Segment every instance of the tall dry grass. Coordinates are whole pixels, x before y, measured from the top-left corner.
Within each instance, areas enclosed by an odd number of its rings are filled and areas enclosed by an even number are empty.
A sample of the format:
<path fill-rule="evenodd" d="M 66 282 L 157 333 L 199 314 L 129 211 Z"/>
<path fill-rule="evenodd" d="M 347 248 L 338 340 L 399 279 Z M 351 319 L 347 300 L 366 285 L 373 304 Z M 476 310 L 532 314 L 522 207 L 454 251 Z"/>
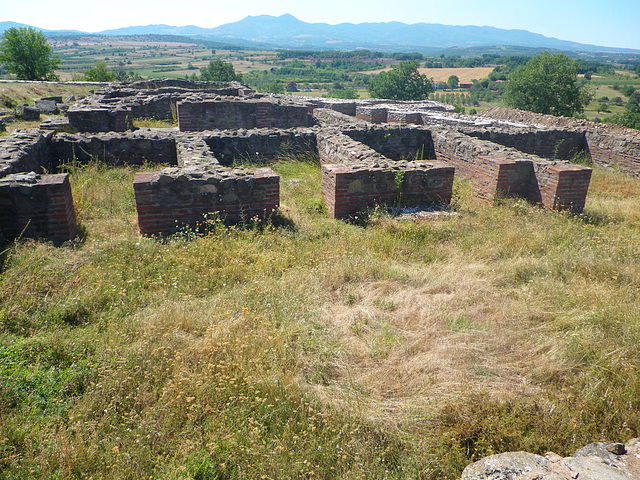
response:
<path fill-rule="evenodd" d="M 468 183 L 456 182 L 455 217 L 401 222 L 378 211 L 365 226 L 329 220 L 322 207 L 318 166 L 308 159 L 299 162 L 290 156 L 273 166 L 281 176 L 282 214 L 271 224 L 229 229 L 213 221 L 202 235 L 189 230 L 167 239 L 141 238 L 136 232 L 131 169 L 72 166 L 74 196 L 86 238 L 59 248 L 27 239 L 11 247 L 0 280 L 0 478 L 455 478 L 464 466 L 486 454 L 514 450 L 568 454 L 585 443 L 603 439 L 623 441 L 640 433 L 639 325 L 638 290 L 640 285 L 638 211 L 640 192 L 638 180 L 596 170 L 585 214 L 577 217 L 545 210 L 513 198 L 492 207 L 472 200 Z"/>

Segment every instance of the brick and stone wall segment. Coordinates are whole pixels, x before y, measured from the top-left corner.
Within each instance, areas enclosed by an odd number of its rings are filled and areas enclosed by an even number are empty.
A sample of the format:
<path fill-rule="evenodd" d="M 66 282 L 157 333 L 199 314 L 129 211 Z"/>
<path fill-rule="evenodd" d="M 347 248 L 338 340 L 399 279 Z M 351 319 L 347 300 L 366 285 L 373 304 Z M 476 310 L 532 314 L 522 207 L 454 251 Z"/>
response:
<path fill-rule="evenodd" d="M 387 163 L 388 159 L 371 148 L 338 131 L 330 131 L 324 130 L 317 133 L 317 142 L 318 152 L 321 162 L 331 164 L 341 163 L 347 165 L 366 162 L 370 163 L 377 162 Z"/>
<path fill-rule="evenodd" d="M 133 115 L 130 109 L 118 108 L 93 107 L 89 106 L 87 107 L 76 107 L 70 108 L 67 112 L 67 117 L 72 128 L 79 132 L 123 132 L 133 128 Z"/>
<path fill-rule="evenodd" d="M 242 129 L 233 131 L 227 131 L 205 132 L 201 134 L 212 153 L 222 165 L 231 165 L 236 160 L 252 163 L 260 163 L 274 159 L 281 155 L 289 155 L 294 156 L 299 153 L 306 155 L 317 151 L 316 140 L 316 131 L 309 129 L 262 129 L 246 130 Z"/>
<path fill-rule="evenodd" d="M 640 132 L 634 133 L 630 132 L 624 135 L 616 132 L 609 132 L 598 129 L 591 129 L 586 134 L 586 141 L 588 146 L 588 150 L 594 163 L 606 167 L 618 167 L 626 173 L 638 176 L 640 176 Z"/>
<path fill-rule="evenodd" d="M 382 126 L 370 125 L 365 128 L 357 126 L 345 126 L 340 130 L 346 135 L 358 142 L 362 143 L 388 158 L 395 160 L 424 160 L 436 158 L 431 131 L 426 128 L 412 125 L 402 126 Z"/>
<path fill-rule="evenodd" d="M 345 218 L 380 204 L 404 206 L 415 205 L 450 204 L 454 174 L 454 168 L 437 162 L 404 162 L 400 165 L 374 166 L 368 165 L 347 165 L 327 164 L 322 166 L 322 187 L 323 197 L 330 216 L 337 219 Z"/>
<path fill-rule="evenodd" d="M 203 131 L 217 129 L 222 130 L 226 129 L 253 128 L 279 128 L 310 127 L 316 123 L 305 105 L 285 104 L 267 101 L 238 101 L 234 99 L 227 100 L 183 101 L 177 103 L 177 111 L 179 131 Z"/>
<path fill-rule="evenodd" d="M 0 140 L 0 178 L 16 173 L 33 171 L 38 172 L 45 170 L 50 171 L 55 168 L 49 149 L 49 142 L 53 136 L 53 132 L 45 132 L 33 130 L 18 130 Z"/>
<path fill-rule="evenodd" d="M 386 107 L 368 106 L 357 106 L 356 111 L 356 118 L 372 123 L 385 123 L 387 120 L 387 114 L 388 110 Z"/>
<path fill-rule="evenodd" d="M 520 195 L 535 203 L 539 203 L 548 208 L 557 209 L 570 209 L 578 213 L 584 208 L 591 172 L 589 168 L 560 161 L 550 161 L 512 149 L 477 139 L 455 132 L 440 130 L 434 134 L 434 144 L 438 160 L 450 163 L 456 166 L 456 171 L 473 182 L 475 195 L 485 200 L 492 201 L 502 195 Z"/>
<path fill-rule="evenodd" d="M 0 180 L 0 227 L 6 239 L 14 239 L 21 236 L 29 238 L 46 238 L 56 241 L 64 241 L 73 238 L 76 232 L 76 217 L 68 174 L 40 175 L 33 173 L 11 175 Z"/>
<path fill-rule="evenodd" d="M 112 166 L 127 165 L 141 165 L 145 163 L 155 163 L 173 165 L 177 165 L 176 141 L 170 133 L 161 133 L 151 130 L 140 130 L 135 132 L 121 133 L 72 134 L 58 133 L 51 141 L 51 154 L 59 163 L 74 161 L 85 163 L 92 161 L 98 161 Z"/>
<path fill-rule="evenodd" d="M 141 233 L 147 235 L 173 233 L 185 226 L 195 226 L 203 221 L 206 214 L 217 213 L 227 222 L 232 223 L 244 220 L 249 220 L 255 216 L 262 218 L 271 214 L 279 207 L 279 177 L 269 168 L 260 168 L 246 171 L 222 169 L 209 170 L 187 169 L 171 169 L 158 173 L 137 173 L 134 180 L 134 189 L 138 214 L 138 225 Z"/>
<path fill-rule="evenodd" d="M 640 175 L 640 133 L 636 130 L 630 129 L 614 124 L 601 124 L 573 118 L 551 116 L 516 110 L 497 108 L 491 108 L 480 113 L 485 117 L 531 124 L 544 125 L 545 127 L 583 132 L 585 136 L 585 150 L 589 152 L 594 163 L 605 167 L 619 166 L 622 171 L 636 176 Z"/>
<path fill-rule="evenodd" d="M 495 128 L 497 127 L 475 129 L 471 127 L 464 127 L 459 130 L 470 136 L 501 145 L 514 148 L 522 152 L 545 158 L 570 160 L 577 154 L 586 150 L 587 146 L 584 132 L 572 130 L 545 130 L 526 128 Z"/>
<path fill-rule="evenodd" d="M 326 108 L 317 108 L 313 110 L 313 115 L 320 126 L 352 125 L 367 126 L 370 122 L 350 116 L 344 114 L 334 110 Z"/>

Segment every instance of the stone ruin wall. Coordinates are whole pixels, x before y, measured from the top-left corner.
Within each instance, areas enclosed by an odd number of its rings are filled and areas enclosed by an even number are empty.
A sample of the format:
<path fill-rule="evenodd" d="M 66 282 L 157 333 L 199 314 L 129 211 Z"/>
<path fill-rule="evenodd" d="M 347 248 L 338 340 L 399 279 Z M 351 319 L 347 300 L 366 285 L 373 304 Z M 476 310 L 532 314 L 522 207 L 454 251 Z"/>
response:
<path fill-rule="evenodd" d="M 409 206 L 431 204 L 448 205 L 451 200 L 455 168 L 440 162 L 393 160 L 363 143 L 355 140 L 348 133 L 326 129 L 317 134 L 317 145 L 319 157 L 322 163 L 322 191 L 325 204 L 331 217 L 336 218 L 347 218 L 359 212 L 380 204 Z M 385 137 L 384 130 L 376 129 L 381 137 Z M 361 134 L 368 135 L 370 132 L 366 128 Z"/>
<path fill-rule="evenodd" d="M 497 198 L 508 196 L 520 196 L 534 203 L 539 204 L 551 209 L 568 209 L 579 214 L 584 207 L 591 177 L 591 169 L 586 167 L 558 160 L 549 160 L 533 155 L 524 153 L 512 147 L 506 147 L 445 129 L 434 131 L 434 147 L 437 159 L 455 166 L 459 174 L 472 180 L 474 193 L 477 197 L 491 201 Z"/>
<path fill-rule="evenodd" d="M 232 129 L 273 128 L 283 129 L 314 126 L 315 122 L 306 106 L 269 101 L 251 100 L 232 99 L 188 100 L 177 102 L 177 114 L 179 131 L 196 131 Z"/>
<path fill-rule="evenodd" d="M 32 222 L 34 230 L 23 230 L 26 235 L 61 239 L 73 237 L 75 218 L 68 181 L 50 179 L 43 173 L 55 171 L 60 162 L 97 160 L 110 165 L 160 163 L 171 166 L 158 173 L 139 173 L 134 181 L 141 234 L 171 233 L 182 225 L 192 225 L 214 210 L 231 222 L 272 213 L 279 207 L 279 178 L 266 165 L 282 152 L 316 152 L 322 161 L 322 192 L 331 217 L 344 218 L 377 204 L 450 203 L 454 172 L 471 179 L 476 197 L 489 201 L 507 195 L 517 195 L 549 208 L 583 210 L 592 170 L 563 160 L 581 152 L 591 153 L 596 163 L 609 165 L 613 162 L 638 175 L 638 133 L 576 121 L 539 116 L 525 118 L 511 111 L 490 111 L 483 117 L 457 115 L 445 106 L 429 102 L 350 101 L 256 94 L 242 85 L 198 85 L 182 80 L 107 88 L 69 108 L 66 116 L 43 121 L 42 130 L 17 132 L 0 141 L 1 215 L 0 231 L 7 239 L 16 238 L 17 225 Z M 123 132 L 136 117 L 178 118 L 179 129 L 143 129 Z M 264 168 L 249 170 L 231 167 L 235 162 L 264 163 Z M 58 190 L 68 188 L 67 194 L 42 195 L 55 184 Z M 63 211 L 55 198 L 67 199 Z M 40 220 L 50 213 L 50 223 Z M 63 226 L 56 231 L 56 220 Z"/>
<path fill-rule="evenodd" d="M 33 172 L 10 175 L 0 179 L 0 236 L 8 240 L 18 238 L 47 238 L 55 242 L 61 242 L 74 238 L 76 231 L 76 217 L 68 174 L 37 174 Z"/>
<path fill-rule="evenodd" d="M 542 128 L 558 131 L 569 131 L 580 132 L 584 137 L 583 150 L 587 152 L 594 164 L 605 167 L 615 167 L 628 174 L 640 176 L 640 135 L 637 130 L 630 129 L 614 124 L 602 124 L 566 117 L 556 117 L 517 110 L 512 110 L 500 108 L 492 108 L 481 112 L 481 116 L 490 119 L 524 123 Z"/>
<path fill-rule="evenodd" d="M 243 169 L 231 170 L 216 168 L 215 164 L 207 168 L 192 167 L 165 169 L 158 173 L 136 173 L 134 180 L 134 188 L 139 230 L 142 235 L 169 234 L 174 233 L 185 227 L 196 228 L 198 224 L 203 222 L 208 214 L 217 213 L 224 223 L 234 223 L 262 219 L 273 214 L 279 208 L 279 177 L 269 168 Z"/>

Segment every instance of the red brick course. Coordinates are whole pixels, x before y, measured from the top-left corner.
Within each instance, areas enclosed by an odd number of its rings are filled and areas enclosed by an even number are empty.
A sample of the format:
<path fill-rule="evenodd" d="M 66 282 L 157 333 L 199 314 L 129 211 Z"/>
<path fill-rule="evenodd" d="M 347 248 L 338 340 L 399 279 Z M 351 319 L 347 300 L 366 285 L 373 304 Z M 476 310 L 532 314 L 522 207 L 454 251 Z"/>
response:
<path fill-rule="evenodd" d="M 325 204 L 332 218 L 342 219 L 378 205 L 394 205 L 403 206 L 437 204 L 449 204 L 451 200 L 454 174 L 454 168 L 439 162 L 411 162 L 408 167 L 401 168 L 391 165 L 380 167 L 361 165 L 355 167 L 339 164 L 326 164 L 322 166 L 322 190 Z"/>
<path fill-rule="evenodd" d="M 236 223 L 244 220 L 248 221 L 255 217 L 262 218 L 272 215 L 279 208 L 279 177 L 270 168 L 261 168 L 246 171 L 249 175 L 236 178 L 236 186 L 225 186 L 224 181 L 210 182 L 204 186 L 198 181 L 178 181 L 168 184 L 159 181 L 161 173 L 136 173 L 134 180 L 134 190 L 138 215 L 138 228 L 143 235 L 166 234 L 175 232 L 186 226 L 195 227 L 204 221 L 207 214 L 216 214 L 229 223 Z"/>

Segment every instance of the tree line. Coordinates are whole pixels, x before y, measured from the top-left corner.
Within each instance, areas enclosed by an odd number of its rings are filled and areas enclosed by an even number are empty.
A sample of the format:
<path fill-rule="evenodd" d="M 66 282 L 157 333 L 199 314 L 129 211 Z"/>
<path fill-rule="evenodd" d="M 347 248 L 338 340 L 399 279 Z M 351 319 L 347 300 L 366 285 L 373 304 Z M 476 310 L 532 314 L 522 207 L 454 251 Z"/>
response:
<path fill-rule="evenodd" d="M 366 87 L 372 97 L 399 100 L 425 100 L 435 91 L 433 82 L 418 70 L 422 61 L 429 64 L 477 66 L 492 64 L 496 66 L 487 79 L 472 82 L 468 102 L 472 104 L 502 94 L 508 106 L 538 113 L 567 116 L 580 115 L 594 96 L 578 78 L 578 74 L 591 75 L 596 74 L 609 75 L 615 72 L 613 65 L 603 63 L 572 59 L 565 54 L 544 52 L 534 57 L 485 55 L 474 59 L 446 58 L 442 54 L 437 60 L 417 54 L 397 53 L 390 57 L 400 61 L 389 70 L 372 75 L 353 74 L 362 70 L 383 67 L 379 60 L 382 54 L 365 50 L 352 52 L 278 51 L 279 59 L 292 59 L 283 66 L 243 76 L 236 72 L 232 64 L 215 59 L 200 69 L 200 75 L 192 74 L 190 79 L 207 81 L 244 81 L 252 85 L 259 85 L 266 91 L 282 94 L 284 82 L 304 78 L 311 81 L 334 84 L 330 95 L 348 99 L 358 95 L 353 88 L 344 88 L 341 82 L 357 81 Z M 60 59 L 54 55 L 43 34 L 31 28 L 18 27 L 5 30 L 0 45 L 0 62 L 8 72 L 23 80 L 56 80 L 55 70 L 59 67 Z M 123 62 L 113 69 L 104 61 L 99 61 L 82 75 L 84 79 L 95 81 L 119 81 L 136 78 L 135 72 L 126 72 Z M 624 113 L 613 116 L 611 120 L 633 128 L 640 128 L 640 94 L 634 87 L 624 86 L 629 99 Z M 458 85 L 458 78 L 452 75 L 446 85 L 454 90 Z M 635 65 L 635 71 L 640 77 L 640 65 Z"/>

